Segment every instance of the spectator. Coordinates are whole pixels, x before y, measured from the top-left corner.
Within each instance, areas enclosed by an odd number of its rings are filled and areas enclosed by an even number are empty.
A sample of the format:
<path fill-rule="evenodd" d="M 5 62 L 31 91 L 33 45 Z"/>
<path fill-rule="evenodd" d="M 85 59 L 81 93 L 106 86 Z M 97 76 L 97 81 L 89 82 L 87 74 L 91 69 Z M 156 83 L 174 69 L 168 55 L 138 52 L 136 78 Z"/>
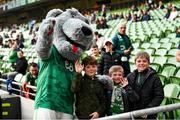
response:
<path fill-rule="evenodd" d="M 138 52 L 135 57 L 135 62 L 137 69 L 135 70 L 127 76 L 128 82 L 128 84 L 127 85 L 123 87 L 126 94 L 127 94 L 127 98 L 123 98 L 124 108 L 126 112 L 148 108 L 153 107 L 159 106 L 163 100 L 164 96 L 163 87 L 160 79 L 158 75 L 155 70 L 153 70 L 150 66 L 149 68 L 150 61 L 150 57 L 148 53 L 146 52 Z M 137 118 L 140 119 L 156 119 L 157 115 L 156 114 L 152 115 L 148 115 L 148 117 L 145 113 L 143 116 Z"/>
<path fill-rule="evenodd" d="M 31 45 L 35 45 L 37 40 L 37 33 L 34 31 L 32 31 L 32 35 L 30 36 L 32 36 L 31 41 Z"/>
<path fill-rule="evenodd" d="M 144 10 L 143 13 L 141 20 L 142 21 L 149 21 L 151 19 L 149 14 L 147 10 Z"/>
<path fill-rule="evenodd" d="M 164 9 L 165 8 L 162 2 L 163 1 L 159 1 L 159 4 L 158 9 Z"/>
<path fill-rule="evenodd" d="M 30 94 L 29 93 L 34 93 L 36 92 L 34 90 L 30 88 L 30 89 L 26 87 L 28 83 L 29 85 L 29 82 L 31 86 L 36 86 L 37 85 L 38 71 L 38 65 L 35 63 L 30 63 L 29 66 L 29 72 L 26 74 L 25 79 L 22 84 L 22 87 L 24 91 L 29 92 L 28 94 L 26 94 L 24 95 L 28 98 L 30 98 L 34 100 L 35 97 Z"/>
<path fill-rule="evenodd" d="M 14 72 L 6 73 L 2 75 L 2 78 L 5 79 L 9 79 L 13 80 L 15 76 L 19 73 L 23 74 L 24 76 L 26 73 L 26 72 L 28 64 L 26 59 L 23 54 L 23 52 L 24 51 L 20 50 L 17 52 L 18 58 L 17 60 L 12 67 L 14 68 Z"/>
<path fill-rule="evenodd" d="M 106 104 L 104 91 L 103 84 L 98 81 L 98 79 L 95 74 L 96 74 L 97 70 L 97 60 L 94 58 L 89 56 L 83 59 L 82 64 L 81 64 L 77 61 L 75 64 L 75 69 L 77 73 L 76 79 L 72 81 L 72 91 L 75 93 L 76 97 L 76 102 L 75 104 L 76 108 L 75 112 L 78 119 L 95 119 L 101 117 L 102 117 L 105 107 Z M 83 69 L 85 73 L 85 74 L 83 77 L 81 73 Z"/>
<path fill-rule="evenodd" d="M 180 38 L 180 26 L 179 26 L 176 33 L 176 38 Z"/>
<path fill-rule="evenodd" d="M 176 7 L 174 5 L 172 8 L 172 12 L 171 10 L 170 15 L 168 19 L 171 20 L 175 20 L 178 16 L 178 12 Z"/>
<path fill-rule="evenodd" d="M 109 68 L 114 65 L 122 65 L 121 57 L 120 54 L 116 54 L 118 53 L 114 51 L 113 48 L 113 44 L 111 39 L 106 39 L 104 43 L 105 51 L 102 55 L 102 56 L 99 61 L 98 65 L 98 69 L 97 73 L 101 75 L 108 75 L 109 73 Z"/>
<path fill-rule="evenodd" d="M 125 31 L 126 33 L 126 21 L 122 20 L 121 21 L 118 26 L 118 32 L 116 33 L 112 39 L 113 43 L 114 50 L 120 55 L 122 56 L 121 58 L 122 64 L 122 68 L 123 66 L 125 76 L 130 73 L 130 69 L 129 60 L 131 52 L 133 49 L 133 47 L 129 38 L 126 34 Z"/>
<path fill-rule="evenodd" d="M 176 52 L 176 61 L 179 62 L 180 62 L 180 43 Z"/>
<path fill-rule="evenodd" d="M 103 4 L 102 7 L 102 16 L 105 17 L 106 17 L 107 8 L 105 4 Z"/>
<path fill-rule="evenodd" d="M 26 59 L 25 58 L 23 54 L 23 52 L 24 51 L 20 50 L 16 53 L 18 54 L 18 58 L 13 67 L 14 69 L 14 71 L 12 72 L 2 74 L 2 78 L 5 79 L 7 79 L 7 82 L 12 81 L 14 81 L 15 76 L 20 73 L 21 74 L 25 75 L 28 64 Z M 19 89 L 19 86 L 15 85 L 12 85 L 13 88 L 18 89 Z M 12 91 L 14 92 L 13 93 L 18 94 L 20 93 L 16 91 Z"/>
<path fill-rule="evenodd" d="M 103 48 L 103 44 L 105 39 L 102 35 L 97 32 L 94 32 L 95 38 L 95 44 L 99 45 L 98 46 L 98 48 L 101 52 Z"/>
<path fill-rule="evenodd" d="M 169 11 L 171 10 L 166 8 L 165 10 L 165 14 L 164 18 L 167 19 L 169 18 L 170 14 L 171 11 Z"/>
<path fill-rule="evenodd" d="M 19 51 L 18 45 L 16 40 L 9 40 L 9 46 L 11 50 L 10 53 L 8 62 L 13 64 L 12 65 L 13 67 L 14 64 L 18 59 L 17 51 Z"/>
<path fill-rule="evenodd" d="M 101 55 L 97 45 L 95 44 L 94 43 L 91 47 L 92 54 L 90 55 L 93 57 L 97 60 L 99 60 L 101 57 Z"/>
<path fill-rule="evenodd" d="M 113 66 L 109 69 L 109 75 L 112 79 L 114 82 L 114 86 L 111 103 L 111 110 L 113 114 L 119 114 L 124 112 L 123 102 L 122 97 L 122 89 L 124 85 L 125 87 L 128 82 L 124 77 L 124 71 L 122 67 L 118 65 L 115 65 Z"/>

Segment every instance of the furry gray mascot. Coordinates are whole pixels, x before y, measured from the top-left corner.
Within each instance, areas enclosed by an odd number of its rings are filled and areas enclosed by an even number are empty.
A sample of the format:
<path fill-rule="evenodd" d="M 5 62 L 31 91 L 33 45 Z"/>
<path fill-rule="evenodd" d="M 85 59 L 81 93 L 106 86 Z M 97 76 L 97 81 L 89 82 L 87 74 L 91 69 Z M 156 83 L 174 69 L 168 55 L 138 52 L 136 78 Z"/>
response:
<path fill-rule="evenodd" d="M 93 37 L 93 33 L 88 22 L 87 18 L 77 11 L 76 9 L 72 8 L 65 11 L 58 9 L 54 9 L 48 12 L 47 16 L 42 22 L 39 28 L 39 32 L 38 39 L 36 45 L 36 50 L 40 59 L 39 62 L 40 69 L 39 72 L 37 87 L 37 91 L 35 101 L 35 106 L 34 119 L 73 119 L 73 110 L 74 96 L 71 90 L 71 82 L 75 74 L 74 65 L 75 62 L 86 49 L 91 45 Z"/>

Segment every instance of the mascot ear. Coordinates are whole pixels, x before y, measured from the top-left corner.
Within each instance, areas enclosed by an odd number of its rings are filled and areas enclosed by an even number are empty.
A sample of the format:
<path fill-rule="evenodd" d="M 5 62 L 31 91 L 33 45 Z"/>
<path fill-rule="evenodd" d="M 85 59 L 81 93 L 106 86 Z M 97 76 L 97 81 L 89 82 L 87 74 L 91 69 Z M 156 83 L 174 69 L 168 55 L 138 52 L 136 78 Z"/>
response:
<path fill-rule="evenodd" d="M 39 29 L 41 35 L 44 36 L 52 36 L 54 32 L 54 27 L 56 22 L 53 18 L 49 18 L 44 20 L 43 21 L 40 26 Z"/>
<path fill-rule="evenodd" d="M 49 11 L 46 16 L 46 19 L 52 17 L 52 18 L 56 17 L 62 13 L 64 12 L 60 9 L 53 9 Z"/>

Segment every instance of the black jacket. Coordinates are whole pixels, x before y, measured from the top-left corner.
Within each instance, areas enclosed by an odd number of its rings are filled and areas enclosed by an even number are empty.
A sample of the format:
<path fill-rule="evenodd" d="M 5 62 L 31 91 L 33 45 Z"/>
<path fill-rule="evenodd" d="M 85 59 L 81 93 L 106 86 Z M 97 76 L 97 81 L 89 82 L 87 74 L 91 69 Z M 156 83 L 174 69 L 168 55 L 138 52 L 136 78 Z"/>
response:
<path fill-rule="evenodd" d="M 16 71 L 19 73 L 23 74 L 24 76 L 26 74 L 27 66 L 28 68 L 28 63 L 25 57 L 21 57 L 23 58 L 20 58 L 14 63 L 13 67 L 15 70 Z"/>
<path fill-rule="evenodd" d="M 94 112 L 98 112 L 100 116 L 101 117 L 102 117 L 104 112 L 106 103 L 104 89 L 104 85 L 100 82 L 96 76 L 95 76 L 92 78 L 86 75 L 86 73 L 83 77 L 81 74 L 77 74 L 76 79 L 72 81 L 72 85 L 71 88 L 72 92 L 74 92 L 76 97 L 76 101 L 75 105 L 76 109 L 75 112 L 79 120 L 80 119 L 91 119 L 92 116 L 89 116 L 90 114 Z"/>
<path fill-rule="evenodd" d="M 104 75 L 108 75 L 110 67 L 114 65 L 122 65 L 121 56 L 122 55 L 120 55 L 115 52 L 112 53 L 112 54 L 109 52 L 104 52 L 101 57 L 98 64 L 98 69 L 97 73 L 101 75 L 106 74 Z"/>
<path fill-rule="evenodd" d="M 151 68 L 149 68 L 144 71 L 146 76 L 141 86 L 137 86 L 135 81 L 138 73 L 138 71 L 136 70 L 129 74 L 127 77 L 129 84 L 124 89 L 125 96 L 123 100 L 125 108 L 125 111 L 128 112 L 130 111 L 143 109 L 152 107 L 159 106 L 163 100 L 164 96 L 163 87 L 159 77 L 158 76 L 156 72 L 156 71 Z M 156 115 L 150 115 L 149 114 L 148 119 L 155 119 L 156 117 Z"/>

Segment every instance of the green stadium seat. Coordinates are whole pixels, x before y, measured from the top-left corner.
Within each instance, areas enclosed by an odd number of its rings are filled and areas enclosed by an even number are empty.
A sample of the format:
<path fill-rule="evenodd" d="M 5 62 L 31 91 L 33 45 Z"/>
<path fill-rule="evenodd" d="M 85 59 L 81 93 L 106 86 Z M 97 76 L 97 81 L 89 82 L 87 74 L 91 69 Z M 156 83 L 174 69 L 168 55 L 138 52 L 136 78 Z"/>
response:
<path fill-rule="evenodd" d="M 161 65 L 162 66 L 166 63 L 167 59 L 167 57 L 163 56 L 154 56 L 154 59 L 152 63 L 156 63 Z"/>
<path fill-rule="evenodd" d="M 178 98 L 178 96 L 180 92 L 180 86 L 176 84 L 170 83 L 172 84 L 169 84 L 165 85 L 164 89 L 164 93 L 165 97 L 172 98 Z"/>
<path fill-rule="evenodd" d="M 169 43 L 171 42 L 167 43 L 162 43 L 160 47 L 160 48 L 164 48 L 165 49 L 170 50 L 173 44 L 174 43 Z"/>
<path fill-rule="evenodd" d="M 158 43 L 159 42 L 159 38 L 153 38 L 152 40 L 151 38 L 149 42 L 152 43 Z"/>
<path fill-rule="evenodd" d="M 177 49 L 178 48 L 173 48 L 175 49 L 170 49 L 167 53 L 166 55 L 171 55 L 175 56 Z"/>
<path fill-rule="evenodd" d="M 16 75 L 14 79 L 16 82 L 21 83 L 21 81 L 23 76 L 24 75 L 20 73 Z"/>
<path fill-rule="evenodd" d="M 180 68 L 178 68 L 177 72 L 172 76 L 170 76 L 170 82 L 173 83 L 180 85 Z"/>
<path fill-rule="evenodd" d="M 151 44 L 152 43 L 142 43 L 140 47 L 140 48 L 145 49 L 149 48 Z"/>
<path fill-rule="evenodd" d="M 155 70 L 156 70 L 157 73 L 159 73 L 161 69 L 161 65 L 156 63 L 151 63 L 150 66 L 151 67 Z"/>
<path fill-rule="evenodd" d="M 170 76 L 173 76 L 176 70 L 176 66 L 172 64 L 164 64 L 162 69 L 162 73 L 161 71 L 160 75 L 163 76 L 167 78 L 167 81 L 169 81 Z"/>
<path fill-rule="evenodd" d="M 161 45 L 161 43 L 154 43 L 150 45 L 149 48 L 151 48 L 158 49 Z"/>
<path fill-rule="evenodd" d="M 162 56 L 166 55 L 166 54 L 168 50 L 166 49 L 160 48 L 162 49 L 156 49 L 155 53 L 153 54 L 156 55 Z"/>

